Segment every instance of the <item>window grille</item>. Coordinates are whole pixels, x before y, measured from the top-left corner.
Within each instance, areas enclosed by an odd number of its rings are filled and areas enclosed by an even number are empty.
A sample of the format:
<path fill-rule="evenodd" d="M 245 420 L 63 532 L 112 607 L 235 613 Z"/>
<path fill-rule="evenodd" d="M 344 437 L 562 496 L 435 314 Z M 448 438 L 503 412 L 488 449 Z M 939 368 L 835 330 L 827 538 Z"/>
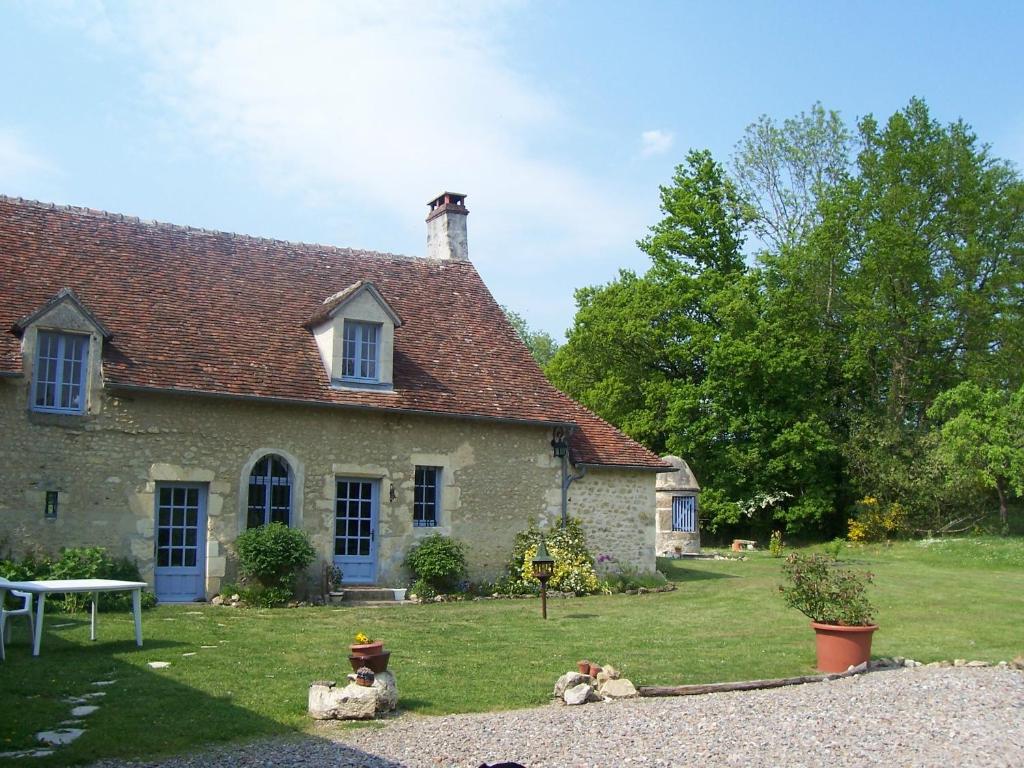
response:
<path fill-rule="evenodd" d="M 692 496 L 677 496 L 672 498 L 672 531 L 693 532 L 696 530 L 696 498 Z"/>
<path fill-rule="evenodd" d="M 440 468 L 418 466 L 415 472 L 414 505 L 413 524 L 417 527 L 433 527 L 438 524 L 439 492 L 438 482 L 440 474 Z"/>
<path fill-rule="evenodd" d="M 257 527 L 273 522 L 280 522 L 286 525 L 291 525 L 291 478 L 288 463 L 278 455 L 266 455 L 256 462 L 250 475 L 248 501 L 247 528 Z"/>

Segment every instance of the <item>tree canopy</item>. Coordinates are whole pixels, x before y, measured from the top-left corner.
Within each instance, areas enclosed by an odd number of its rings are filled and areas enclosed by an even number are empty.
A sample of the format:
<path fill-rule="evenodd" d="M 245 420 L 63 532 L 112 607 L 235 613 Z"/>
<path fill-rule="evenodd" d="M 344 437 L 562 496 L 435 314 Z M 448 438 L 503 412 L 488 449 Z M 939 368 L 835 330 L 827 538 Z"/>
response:
<path fill-rule="evenodd" d="M 624 271 L 610 284 L 579 289 L 574 326 L 546 369 L 555 384 L 654 450 L 684 455 L 702 482 L 703 519 L 714 529 L 764 531 L 776 526 L 832 535 L 843 531 L 858 498 L 869 497 L 883 505 L 897 504 L 910 529 L 931 530 L 963 511 L 964 471 L 972 467 L 970 490 L 978 500 L 997 493 L 1005 513 L 1005 495 L 1023 492 L 1004 450 L 967 456 L 955 481 L 948 464 L 972 439 L 988 445 L 1016 432 L 983 421 L 999 401 L 1019 427 L 1019 390 L 1024 374 L 1024 186 L 1015 168 L 993 157 L 963 121 L 942 126 L 918 98 L 883 123 L 868 115 L 850 131 L 837 114 L 820 106 L 780 124 L 765 116 L 748 128 L 728 168 L 706 151 L 691 151 L 660 192 L 662 217 L 638 243 L 652 261 L 644 275 Z"/>

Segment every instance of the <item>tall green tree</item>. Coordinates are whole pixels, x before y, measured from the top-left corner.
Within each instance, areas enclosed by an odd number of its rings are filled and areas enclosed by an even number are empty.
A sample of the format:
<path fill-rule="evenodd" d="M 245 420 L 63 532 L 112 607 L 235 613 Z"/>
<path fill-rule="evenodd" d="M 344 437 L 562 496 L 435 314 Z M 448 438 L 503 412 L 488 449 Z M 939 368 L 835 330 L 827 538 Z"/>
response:
<path fill-rule="evenodd" d="M 805 348 L 792 344 L 785 320 L 767 311 L 761 273 L 746 266 L 743 247 L 749 221 L 748 208 L 722 166 L 707 152 L 692 152 L 676 170 L 671 184 L 660 188 L 663 217 L 639 244 L 651 257 L 652 266 L 642 277 L 626 271 L 610 284 L 577 291 L 578 312 L 567 342 L 547 370 L 556 384 L 653 449 L 683 454 L 697 471 L 702 484 L 704 517 L 714 525 L 740 524 L 766 527 L 776 518 L 786 519 L 795 527 L 821 524 L 832 510 L 838 450 L 830 438 L 827 422 L 814 412 L 816 363 Z M 790 500 L 774 506 L 756 502 L 768 498 Z"/>
<path fill-rule="evenodd" d="M 859 133 L 862 149 L 857 160 L 858 174 L 836 189 L 826 213 L 826 239 L 849 250 L 849 262 L 840 287 L 848 334 L 844 371 L 857 407 L 875 411 L 892 424 L 920 427 L 927 408 L 939 393 L 967 379 L 1017 385 L 1021 380 L 1024 291 L 1024 186 L 1011 166 L 993 159 L 962 120 L 944 127 L 931 117 L 925 102 L 916 99 L 881 126 L 870 116 L 860 122 Z"/>

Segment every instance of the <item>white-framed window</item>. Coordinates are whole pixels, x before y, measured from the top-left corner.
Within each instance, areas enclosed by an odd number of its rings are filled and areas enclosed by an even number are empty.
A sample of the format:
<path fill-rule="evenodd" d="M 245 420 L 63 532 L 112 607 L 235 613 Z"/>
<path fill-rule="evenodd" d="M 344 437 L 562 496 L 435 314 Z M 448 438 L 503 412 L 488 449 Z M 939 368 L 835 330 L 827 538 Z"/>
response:
<path fill-rule="evenodd" d="M 292 494 L 291 473 L 288 463 L 279 455 L 267 454 L 257 461 L 250 474 L 247 513 L 247 528 L 255 528 L 275 521 L 291 526 L 292 508 Z"/>
<path fill-rule="evenodd" d="M 413 520 L 413 525 L 417 527 L 433 527 L 438 525 L 440 500 L 439 483 L 442 468 L 426 466 L 417 466 L 415 472 Z"/>
<path fill-rule="evenodd" d="M 342 378 L 360 381 L 379 381 L 380 324 L 356 321 L 345 319 L 344 324 Z"/>
<path fill-rule="evenodd" d="M 675 496 L 672 500 L 672 531 L 693 532 L 696 530 L 696 497 L 692 496 Z"/>
<path fill-rule="evenodd" d="M 85 410 L 86 383 L 89 341 L 89 336 L 40 330 L 37 334 L 32 401 L 32 410 L 57 413 L 81 413 Z"/>

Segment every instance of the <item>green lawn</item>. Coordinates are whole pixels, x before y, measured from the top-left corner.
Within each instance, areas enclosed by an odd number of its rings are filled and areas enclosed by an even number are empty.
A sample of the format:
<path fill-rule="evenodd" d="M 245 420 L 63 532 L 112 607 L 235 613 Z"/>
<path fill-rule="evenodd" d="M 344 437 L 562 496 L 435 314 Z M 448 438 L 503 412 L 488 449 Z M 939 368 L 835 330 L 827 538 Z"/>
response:
<path fill-rule="evenodd" d="M 551 601 L 548 622 L 541 621 L 537 600 L 492 601 L 378 608 L 245 610 L 204 606 L 166 606 L 144 614 L 145 648 L 134 648 L 130 615 L 100 614 L 100 642 L 90 644 L 86 617 L 49 615 L 40 659 L 30 658 L 24 621 L 17 619 L 6 663 L 0 665 L 0 751 L 33 746 L 33 733 L 70 717 L 64 698 L 96 690 L 106 692 L 83 738 L 32 765 L 66 764 L 113 756 L 136 756 L 181 751 L 214 742 L 301 731 L 310 725 L 305 715 L 306 687 L 316 679 L 342 679 L 348 670 L 347 647 L 357 630 L 385 640 L 398 681 L 403 709 L 427 715 L 543 705 L 557 676 L 583 657 L 617 666 L 637 684 L 676 684 L 797 675 L 813 671 L 813 637 L 804 617 L 784 606 L 777 592 L 779 561 L 756 552 L 747 561 L 664 561 L 662 568 L 680 586 L 677 592 L 635 596 L 622 595 Z M 984 539 L 851 548 L 843 558 L 876 574 L 874 597 L 881 629 L 875 636 L 875 656 L 900 655 L 927 661 L 961 657 L 999 662 L 1024 652 L 1024 539 Z M 147 661 L 171 661 L 168 669 L 150 670 Z M 110 678 L 118 683 L 99 690 L 89 683 Z"/>

